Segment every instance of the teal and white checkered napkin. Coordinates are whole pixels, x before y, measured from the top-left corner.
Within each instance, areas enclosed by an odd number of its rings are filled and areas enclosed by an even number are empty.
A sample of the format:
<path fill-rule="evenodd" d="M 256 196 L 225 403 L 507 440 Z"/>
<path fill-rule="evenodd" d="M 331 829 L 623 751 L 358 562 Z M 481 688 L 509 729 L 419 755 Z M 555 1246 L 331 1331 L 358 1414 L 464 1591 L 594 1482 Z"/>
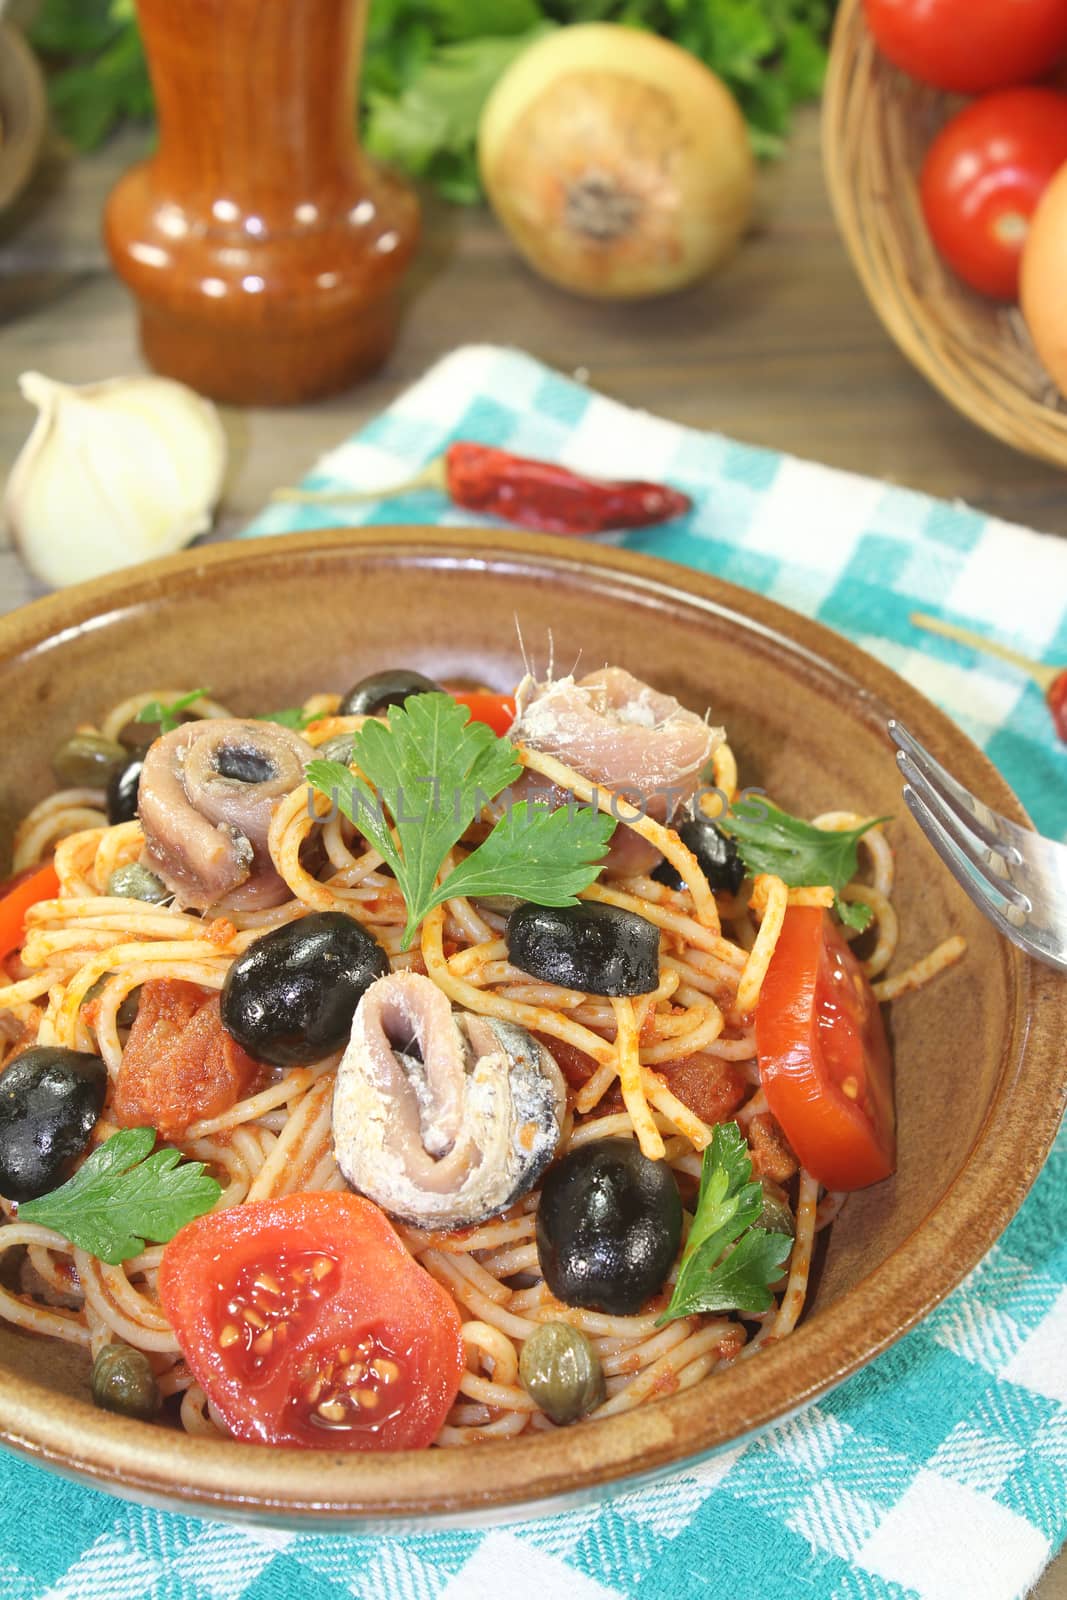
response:
<path fill-rule="evenodd" d="M 0 1598 L 10 1600 L 284 1600 L 556 1600 L 1013 1600 L 1028 1590 L 1067 1532 L 1067 1132 L 1014 1223 L 962 1287 L 893 1349 L 795 1420 L 661 1484 L 582 1511 L 482 1532 L 449 1532 L 390 1539 L 242 1530 L 120 1504 L 0 1454 Z M 848 634 L 938 702 L 991 754 L 1045 833 L 1064 837 L 1067 749 L 1057 744 L 1040 692 L 1014 670 L 912 628 L 907 617 L 915 608 L 971 623 L 1046 661 L 1067 662 L 1067 543 L 995 522 L 970 509 L 693 431 L 621 407 L 516 352 L 472 347 L 449 356 L 375 421 L 319 464 L 307 484 L 383 487 L 403 480 L 455 438 L 475 439 L 603 475 L 666 479 L 692 494 L 695 509 L 683 523 L 626 536 L 621 542 L 749 586 Z M 472 522 L 428 493 L 360 506 L 351 523 Z M 259 536 L 322 524 L 321 510 L 275 504 L 246 531 Z"/>

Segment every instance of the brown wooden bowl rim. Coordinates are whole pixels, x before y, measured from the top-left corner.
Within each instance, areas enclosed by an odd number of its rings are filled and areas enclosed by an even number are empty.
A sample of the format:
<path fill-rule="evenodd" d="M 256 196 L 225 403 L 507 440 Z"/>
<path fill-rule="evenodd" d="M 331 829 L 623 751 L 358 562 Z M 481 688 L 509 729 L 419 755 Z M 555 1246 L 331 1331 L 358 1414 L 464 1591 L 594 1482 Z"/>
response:
<path fill-rule="evenodd" d="M 365 1456 L 280 1449 L 201 1439 L 107 1414 L 0 1370 L 0 1439 L 16 1451 L 111 1492 L 188 1512 L 282 1523 L 399 1531 L 545 1513 L 696 1461 L 793 1414 L 880 1353 L 941 1301 L 989 1249 L 1020 1206 L 1052 1144 L 1067 1089 L 1062 1040 L 1067 1012 L 1067 980 L 1029 960 L 1004 941 L 998 953 L 1014 1025 L 1002 1059 L 1007 1063 L 967 1161 L 939 1204 L 884 1262 L 834 1304 L 833 1315 L 803 1325 L 787 1340 L 711 1381 L 621 1416 L 569 1431 L 466 1449 Z M 289 562 L 352 549 L 387 560 L 561 574 L 587 583 L 592 596 L 604 584 L 647 605 L 678 598 L 744 630 L 758 645 L 828 668 L 870 716 L 894 712 L 934 749 L 958 778 L 1005 814 L 1026 822 L 1021 806 L 992 764 L 944 714 L 885 666 L 842 637 L 760 596 L 698 571 L 628 551 L 509 531 L 404 527 L 331 530 L 199 548 L 48 596 L 0 620 L 0 664 L 55 646 L 85 625 L 106 626 L 108 618 L 228 568 Z"/>

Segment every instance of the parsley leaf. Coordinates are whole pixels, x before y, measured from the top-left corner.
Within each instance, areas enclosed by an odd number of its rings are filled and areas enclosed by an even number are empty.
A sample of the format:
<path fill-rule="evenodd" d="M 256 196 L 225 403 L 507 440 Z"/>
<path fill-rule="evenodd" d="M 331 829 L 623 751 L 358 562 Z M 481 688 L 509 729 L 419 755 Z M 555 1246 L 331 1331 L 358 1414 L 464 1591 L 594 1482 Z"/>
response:
<path fill-rule="evenodd" d="M 364 140 L 369 151 L 383 161 L 403 167 L 411 175 L 429 179 L 445 198 L 470 205 L 480 198 L 481 190 L 473 154 L 482 107 L 499 76 L 528 45 L 550 30 L 543 20 L 525 32 L 512 34 L 496 23 L 485 35 L 442 43 L 430 54 L 414 78 L 396 96 L 369 93 Z"/>
<path fill-rule="evenodd" d="M 198 688 L 168 704 L 157 700 L 150 701 L 141 708 L 134 719 L 138 723 L 158 723 L 161 735 L 175 730 L 181 723 L 180 713 L 210 692 L 205 688 Z"/>
<path fill-rule="evenodd" d="M 514 893 L 541 905 L 568 905 L 598 874 L 597 858 L 603 855 L 615 824 L 612 818 L 564 807 L 552 814 L 524 802 L 507 810 L 490 835 L 438 886 L 435 881 L 444 859 L 485 806 L 521 774 L 522 767 L 509 740 L 494 735 L 487 725 L 469 720 L 469 711 L 445 694 L 410 695 L 401 708 L 391 707 L 387 722 L 370 720 L 353 736 L 354 760 L 365 779 L 337 761 L 316 760 L 307 766 L 308 782 L 328 796 L 374 845 L 395 874 L 409 911 L 403 946 L 408 948 L 423 917 L 436 905 L 458 893 Z"/>
<path fill-rule="evenodd" d="M 614 819 L 589 806 L 570 809 L 565 805 L 553 811 L 525 801 L 510 807 L 485 841 L 449 874 L 436 898 L 443 899 L 456 895 L 513 895 L 540 905 L 559 906 L 575 904 L 578 892 L 587 887 L 599 869 L 594 866 L 604 855 L 615 826 Z"/>
<path fill-rule="evenodd" d="M 791 887 L 828 885 L 838 892 L 853 879 L 858 869 L 858 840 L 877 823 L 892 820 L 885 816 L 872 819 L 851 830 L 822 829 L 793 816 L 763 799 L 738 800 L 716 825 L 735 838 L 746 869 L 752 873 L 771 873 Z M 872 908 L 860 902 L 844 902 L 838 893 L 834 906 L 844 924 L 862 932 L 872 919 Z"/>
<path fill-rule="evenodd" d="M 166 1243 L 188 1222 L 212 1209 L 222 1191 L 216 1179 L 204 1175 L 204 1162 L 184 1162 L 180 1151 L 165 1146 L 151 1154 L 157 1136 L 153 1128 L 130 1128 L 115 1133 L 86 1159 L 70 1180 L 56 1190 L 18 1206 L 18 1218 L 53 1228 L 74 1244 L 112 1266 L 143 1252 L 147 1241 Z"/>
<path fill-rule="evenodd" d="M 268 721 L 301 732 L 313 722 L 320 719 L 323 713 L 319 712 L 308 712 L 299 707 L 281 709 L 258 715 L 254 720 Z"/>
<path fill-rule="evenodd" d="M 734 1310 L 755 1313 L 766 1311 L 771 1305 L 769 1285 L 777 1280 L 794 1241 L 789 1236 L 753 1226 L 763 1209 L 763 1185 L 751 1179 L 751 1159 L 737 1122 L 716 1125 L 711 1144 L 705 1149 L 696 1210 L 671 1300 L 658 1325 L 690 1314 Z"/>
<path fill-rule="evenodd" d="M 863 902 L 846 901 L 838 895 L 835 899 L 835 908 L 841 921 L 850 928 L 860 932 L 865 931 L 872 919 L 873 913 L 871 907 Z"/>

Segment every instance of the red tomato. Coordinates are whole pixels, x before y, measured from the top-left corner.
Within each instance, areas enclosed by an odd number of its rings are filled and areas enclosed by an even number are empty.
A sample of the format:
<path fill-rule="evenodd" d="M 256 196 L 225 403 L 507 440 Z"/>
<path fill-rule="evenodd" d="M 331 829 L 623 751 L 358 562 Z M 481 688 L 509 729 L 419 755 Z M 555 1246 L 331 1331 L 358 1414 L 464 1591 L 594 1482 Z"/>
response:
<path fill-rule="evenodd" d="M 21 946 L 24 940 L 26 914 L 31 906 L 42 900 L 58 897 L 60 885 L 54 866 L 49 863 L 25 869 L 8 880 L 0 891 L 0 960 Z"/>
<path fill-rule="evenodd" d="M 453 699 L 470 710 L 472 721 L 485 723 L 498 735 L 503 736 L 508 732 L 515 719 L 516 707 L 514 696 L 479 690 L 475 691 L 450 691 Z"/>
<path fill-rule="evenodd" d="M 1062 0 L 864 0 L 867 24 L 884 54 L 913 77 L 944 90 L 970 94 L 1030 81 L 1052 70 L 1067 52 L 1067 7 Z"/>
<path fill-rule="evenodd" d="M 1053 176 L 1067 160 L 1067 96 L 1047 88 L 1004 89 L 967 106 L 943 128 L 928 151 L 921 175 L 921 197 L 927 225 L 940 254 L 967 283 L 984 294 L 1012 300 L 1018 296 L 1021 257 L 1032 214 Z"/>
<path fill-rule="evenodd" d="M 111 1111 L 119 1127 L 153 1126 L 164 1139 L 180 1139 L 193 1122 L 225 1113 L 248 1091 L 261 1068 L 225 1030 L 221 1021 L 219 996 L 183 980 L 151 979 L 142 985 L 138 1009 L 121 1060 Z"/>
<path fill-rule="evenodd" d="M 369 1201 L 347 1192 L 310 1192 L 238 1206 L 201 1217 L 181 1229 L 164 1251 L 158 1279 L 159 1295 L 190 1369 L 237 1438 L 247 1441 L 329 1449 L 392 1450 L 427 1447 L 436 1437 L 455 1399 L 465 1363 L 459 1316 L 450 1295 L 413 1260 L 385 1215 Z"/>
<path fill-rule="evenodd" d="M 756 1013 L 756 1038 L 761 1080 L 767 1101 L 801 1163 L 830 1190 L 863 1188 L 890 1175 L 896 1163 L 891 1059 L 879 1009 L 864 972 L 826 913 L 818 908 L 792 907 L 787 910 L 783 927 L 762 987 Z"/>

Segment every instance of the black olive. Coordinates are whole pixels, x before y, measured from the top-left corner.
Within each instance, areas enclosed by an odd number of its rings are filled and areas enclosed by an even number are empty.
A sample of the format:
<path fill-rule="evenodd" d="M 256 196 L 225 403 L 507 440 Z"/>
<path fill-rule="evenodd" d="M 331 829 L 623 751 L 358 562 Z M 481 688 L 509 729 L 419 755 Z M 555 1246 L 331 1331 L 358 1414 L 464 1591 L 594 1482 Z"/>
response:
<path fill-rule="evenodd" d="M 122 1343 L 112 1343 L 103 1347 L 95 1359 L 91 1376 L 91 1389 L 94 1400 L 98 1407 L 143 1420 L 150 1420 L 160 1412 L 162 1403 L 158 1382 L 148 1357 L 143 1351 Z"/>
<path fill-rule="evenodd" d="M 113 825 L 132 821 L 137 818 L 138 791 L 144 759 L 139 755 L 129 761 L 111 777 L 107 790 L 107 812 L 109 824 Z"/>
<path fill-rule="evenodd" d="M 619 997 L 650 993 L 659 983 L 659 930 L 642 916 L 600 902 L 582 902 L 575 906 L 558 908 L 521 904 L 509 917 L 505 935 L 510 963 L 536 979 L 592 994 Z"/>
<path fill-rule="evenodd" d="M 400 705 L 409 696 L 423 693 L 442 692 L 440 685 L 414 670 L 395 668 L 377 672 L 359 681 L 343 698 L 338 709 L 338 715 L 375 715 L 393 705 Z"/>
<path fill-rule="evenodd" d="M 674 1175 L 665 1161 L 650 1161 L 630 1139 L 608 1138 L 577 1147 L 546 1174 L 535 1226 L 541 1272 L 552 1293 L 566 1304 L 600 1310 L 611 1315 L 634 1315 L 663 1285 L 676 1258 L 681 1237 L 682 1206 Z"/>
<path fill-rule="evenodd" d="M 735 840 L 721 831 L 709 818 L 701 816 L 684 821 L 677 830 L 682 841 L 695 855 L 712 890 L 727 891 L 736 895 L 745 877 L 745 868 Z M 653 871 L 652 878 L 678 891 L 686 887 L 684 880 L 672 864 L 664 859 Z"/>
<path fill-rule="evenodd" d="M 36 1046 L 16 1057 L 0 1077 L 0 1194 L 13 1201 L 26 1201 L 46 1194 L 66 1180 L 75 1161 L 83 1154 L 104 1104 L 108 1080 L 106 1067 L 100 1056 L 58 1047 Z"/>
<path fill-rule="evenodd" d="M 357 1004 L 370 983 L 390 970 L 386 953 L 369 932 L 343 912 L 314 913 L 276 929 L 257 940 L 230 966 L 221 995 L 221 1021 L 228 1032 L 256 1059 L 278 1066 L 310 1064 L 346 1045 Z"/>

